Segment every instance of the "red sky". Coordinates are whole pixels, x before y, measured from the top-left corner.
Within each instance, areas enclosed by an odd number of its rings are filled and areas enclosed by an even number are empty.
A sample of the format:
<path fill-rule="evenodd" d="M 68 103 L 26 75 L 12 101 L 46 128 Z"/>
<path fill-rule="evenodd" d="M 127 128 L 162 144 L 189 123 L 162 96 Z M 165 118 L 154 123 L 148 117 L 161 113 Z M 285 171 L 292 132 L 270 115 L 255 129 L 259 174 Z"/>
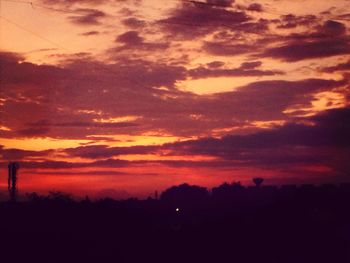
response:
<path fill-rule="evenodd" d="M 130 0 L 38 0 L 33 2 L 1 0 L 0 99 L 0 144 L 1 172 L 0 189 L 6 189 L 6 165 L 8 161 L 19 161 L 21 165 L 19 185 L 22 192 L 58 190 L 80 195 L 145 196 L 173 185 L 185 182 L 210 187 L 226 181 L 250 182 L 252 177 L 260 175 L 270 184 L 342 182 L 347 181 L 350 169 L 348 162 L 350 141 L 348 137 L 350 130 L 349 86 L 350 72 L 349 0 L 320 1 L 316 0 L 263 0 L 259 1 L 229 0 L 186 1 Z"/>

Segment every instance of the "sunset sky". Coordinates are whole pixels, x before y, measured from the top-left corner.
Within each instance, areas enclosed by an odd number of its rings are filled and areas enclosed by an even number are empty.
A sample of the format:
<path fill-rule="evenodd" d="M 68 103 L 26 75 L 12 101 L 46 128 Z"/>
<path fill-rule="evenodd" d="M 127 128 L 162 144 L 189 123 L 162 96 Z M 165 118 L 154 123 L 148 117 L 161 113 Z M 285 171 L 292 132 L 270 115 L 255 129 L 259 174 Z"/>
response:
<path fill-rule="evenodd" d="M 31 1 L 1 0 L 0 13 L 0 196 L 6 194 L 7 180 L 6 168 L 9 161 L 20 161 L 19 186 L 21 192 L 58 190 L 78 195 L 125 197 L 132 196 L 144 197 L 173 185 L 185 182 L 210 187 L 226 182 L 239 181 L 247 185 L 255 175 L 264 177 L 267 184 L 337 183 L 350 181 L 350 83 L 350 0 L 205 0 L 198 1 L 165 0 L 39 0 Z"/>

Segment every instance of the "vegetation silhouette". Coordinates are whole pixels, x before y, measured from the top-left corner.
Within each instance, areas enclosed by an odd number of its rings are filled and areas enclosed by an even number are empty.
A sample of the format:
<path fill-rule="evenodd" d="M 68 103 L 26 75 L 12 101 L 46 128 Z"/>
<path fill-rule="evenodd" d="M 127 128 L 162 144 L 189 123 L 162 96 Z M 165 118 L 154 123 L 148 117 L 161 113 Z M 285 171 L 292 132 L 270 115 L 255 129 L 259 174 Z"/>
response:
<path fill-rule="evenodd" d="M 221 184 L 210 192 L 206 188 L 184 184 L 172 187 L 161 193 L 159 198 L 116 200 L 105 198 L 92 201 L 87 197 L 82 200 L 75 200 L 69 195 L 59 192 L 51 192 L 47 195 L 32 193 L 27 194 L 27 201 L 0 203 L 1 262 L 146 262 L 277 262 L 291 263 L 298 262 L 350 262 L 350 184 L 332 185 L 287 185 L 279 187 L 258 184 L 246 187 L 239 182 Z"/>
<path fill-rule="evenodd" d="M 256 187 L 260 187 L 264 180 L 264 179 L 259 177 L 255 177 L 254 179 L 253 177 L 253 181 L 256 186 Z"/>
<path fill-rule="evenodd" d="M 178 186 L 174 186 L 166 190 L 161 194 L 160 199 L 165 202 L 173 204 L 177 204 L 181 205 L 192 204 L 200 203 L 206 201 L 209 197 L 209 193 L 207 189 L 206 188 L 193 185 L 192 186 L 187 184 L 182 184 Z"/>

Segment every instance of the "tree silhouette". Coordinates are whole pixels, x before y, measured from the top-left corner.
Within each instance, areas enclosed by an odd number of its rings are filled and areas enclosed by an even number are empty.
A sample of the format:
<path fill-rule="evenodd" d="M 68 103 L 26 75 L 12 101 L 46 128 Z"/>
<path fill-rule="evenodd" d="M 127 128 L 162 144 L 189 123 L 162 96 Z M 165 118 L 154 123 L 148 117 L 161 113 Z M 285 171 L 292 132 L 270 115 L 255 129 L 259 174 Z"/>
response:
<path fill-rule="evenodd" d="M 27 193 L 26 196 L 29 202 L 40 202 L 44 201 L 46 197 L 38 194 L 39 193 L 33 192 L 31 193 Z"/>
<path fill-rule="evenodd" d="M 161 194 L 160 199 L 164 201 L 171 202 L 185 203 L 192 202 L 200 202 L 206 200 L 209 196 L 209 194 L 206 188 L 193 185 L 183 184 L 182 185 L 176 186 L 170 187 L 172 188 L 167 189 Z"/>
<path fill-rule="evenodd" d="M 252 178 L 254 179 L 252 180 L 256 186 L 256 187 L 260 187 L 264 180 L 263 178 L 259 177 L 254 177 L 256 178 Z"/>
<path fill-rule="evenodd" d="M 61 192 L 59 191 L 50 191 L 48 197 L 49 200 L 53 202 L 60 203 L 72 203 L 74 201 L 70 194 Z"/>

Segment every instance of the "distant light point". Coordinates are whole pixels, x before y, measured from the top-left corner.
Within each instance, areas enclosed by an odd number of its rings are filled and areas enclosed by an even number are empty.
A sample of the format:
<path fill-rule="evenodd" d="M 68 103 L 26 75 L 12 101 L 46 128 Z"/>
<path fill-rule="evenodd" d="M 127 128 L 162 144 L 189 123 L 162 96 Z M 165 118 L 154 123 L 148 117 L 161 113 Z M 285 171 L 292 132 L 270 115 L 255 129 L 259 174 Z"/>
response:
<path fill-rule="evenodd" d="M 174 209 L 177 211 L 175 212 L 180 212 L 180 209 L 178 208 Z"/>

